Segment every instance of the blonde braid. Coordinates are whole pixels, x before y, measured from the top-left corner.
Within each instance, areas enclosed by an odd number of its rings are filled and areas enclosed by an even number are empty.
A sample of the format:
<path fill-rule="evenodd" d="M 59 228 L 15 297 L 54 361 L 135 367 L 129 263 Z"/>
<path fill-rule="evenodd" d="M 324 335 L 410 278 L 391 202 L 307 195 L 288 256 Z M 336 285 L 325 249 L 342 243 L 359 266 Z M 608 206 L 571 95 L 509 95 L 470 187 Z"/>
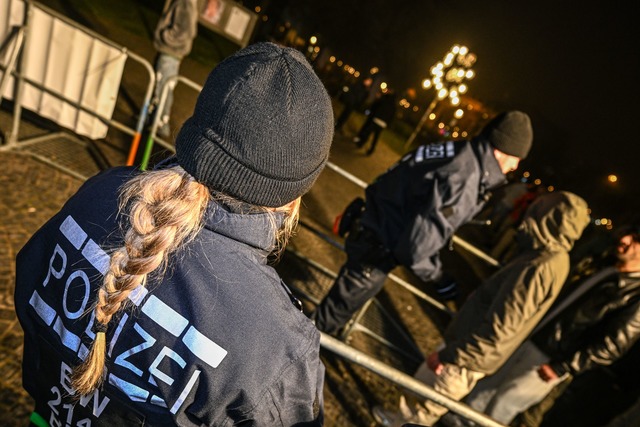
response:
<path fill-rule="evenodd" d="M 147 275 L 159 268 L 166 268 L 169 254 L 196 236 L 202 225 L 202 219 L 211 195 L 207 187 L 197 182 L 179 166 L 170 168 L 142 173 L 131 180 L 122 187 L 120 197 L 120 210 L 128 215 L 129 222 L 124 239 L 124 245 L 112 252 L 109 270 L 105 275 L 102 286 L 99 291 L 95 308 L 96 336 L 89 354 L 83 363 L 75 368 L 72 378 L 72 384 L 80 395 L 86 395 L 101 384 L 105 364 L 106 350 L 105 329 L 113 315 L 119 311 L 133 289 L 146 281 Z"/>

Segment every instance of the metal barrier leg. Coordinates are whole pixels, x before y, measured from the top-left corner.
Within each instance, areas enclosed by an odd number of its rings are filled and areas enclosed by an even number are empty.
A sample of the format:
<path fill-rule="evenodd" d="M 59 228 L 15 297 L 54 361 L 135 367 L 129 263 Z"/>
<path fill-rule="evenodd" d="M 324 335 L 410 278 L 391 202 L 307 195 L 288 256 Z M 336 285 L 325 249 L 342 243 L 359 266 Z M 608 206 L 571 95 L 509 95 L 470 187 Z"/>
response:
<path fill-rule="evenodd" d="M 4 46 L 0 50 L 0 54 L 13 40 L 12 48 L 7 65 L 4 69 L 3 77 L 0 81 L 0 101 L 2 101 L 4 93 L 10 77 L 15 68 L 18 56 L 21 51 L 24 42 L 25 26 L 13 27 L 11 34 L 7 39 Z"/>

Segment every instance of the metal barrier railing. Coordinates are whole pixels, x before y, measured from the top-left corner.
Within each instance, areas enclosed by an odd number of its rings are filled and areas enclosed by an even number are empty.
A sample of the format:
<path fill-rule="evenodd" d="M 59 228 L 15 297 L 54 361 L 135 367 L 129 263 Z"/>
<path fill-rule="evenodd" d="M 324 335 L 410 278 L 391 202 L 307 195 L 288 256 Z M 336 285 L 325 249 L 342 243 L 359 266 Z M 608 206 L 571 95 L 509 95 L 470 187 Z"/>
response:
<path fill-rule="evenodd" d="M 29 1 L 25 1 L 24 25 L 13 29 L 2 48 L 13 47 L 6 65 L 0 64 L 3 74 L 0 84 L 0 101 L 10 77 L 15 77 L 15 93 L 13 107 L 13 121 L 11 127 L 5 134 L 5 143 L 0 149 L 6 150 L 40 142 L 56 137 L 61 133 L 53 133 L 49 135 L 18 141 L 25 83 L 42 91 L 48 95 L 60 100 L 81 112 L 95 118 L 108 127 L 116 129 L 132 137 L 131 146 L 137 146 L 140 141 L 150 102 L 155 81 L 155 74 L 152 66 L 146 59 L 136 54 L 106 38 L 78 24 L 66 17 L 40 4 Z M 20 56 L 20 52 L 26 44 L 31 30 L 31 21 L 34 7 L 94 39 L 98 40 L 125 55 L 125 60 L 130 59 L 140 64 L 148 74 L 149 79 L 137 123 L 136 128 L 132 128 L 114 118 L 101 115 L 79 103 L 57 92 L 48 86 L 35 81 L 24 74 L 25 60 L 24 55 Z M 80 178 L 86 178 L 48 159 L 39 159 Z M 40 156 L 33 154 L 36 158 Z"/>
<path fill-rule="evenodd" d="M 363 353 L 346 344 L 341 341 L 321 332 L 321 338 L 320 343 L 322 347 L 336 354 L 373 372 L 390 381 L 403 387 L 403 388 L 416 394 L 423 398 L 431 400 L 464 417 L 484 427 L 505 427 L 504 425 L 464 404 L 445 396 L 426 384 Z"/>

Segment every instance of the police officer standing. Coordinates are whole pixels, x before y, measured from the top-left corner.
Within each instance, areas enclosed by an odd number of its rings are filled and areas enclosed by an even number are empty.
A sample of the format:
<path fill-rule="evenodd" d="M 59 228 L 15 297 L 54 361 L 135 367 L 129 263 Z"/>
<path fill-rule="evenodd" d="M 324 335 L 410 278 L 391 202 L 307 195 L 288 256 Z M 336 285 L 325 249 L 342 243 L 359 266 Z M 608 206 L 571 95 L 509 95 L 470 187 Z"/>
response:
<path fill-rule="evenodd" d="M 440 262 L 438 253 L 458 228 L 476 215 L 484 206 L 492 189 L 506 183 L 506 174 L 516 169 L 520 161 L 526 157 L 532 145 L 533 133 L 529 116 L 521 111 L 510 111 L 498 115 L 488 123 L 477 137 L 469 141 L 449 141 L 421 146 L 405 156 L 366 188 L 366 203 L 361 217 L 354 222 L 346 239 L 347 260 L 333 286 L 312 315 L 318 330 L 334 334 L 346 324 L 356 311 L 381 290 L 389 272 L 399 264 L 408 268 L 423 281 L 440 280 Z"/>

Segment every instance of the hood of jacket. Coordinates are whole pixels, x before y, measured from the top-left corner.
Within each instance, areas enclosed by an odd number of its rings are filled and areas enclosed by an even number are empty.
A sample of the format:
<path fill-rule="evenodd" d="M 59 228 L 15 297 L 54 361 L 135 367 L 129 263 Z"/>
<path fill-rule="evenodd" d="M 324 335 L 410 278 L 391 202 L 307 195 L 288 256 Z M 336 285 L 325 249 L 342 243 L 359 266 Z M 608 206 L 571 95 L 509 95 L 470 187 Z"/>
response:
<path fill-rule="evenodd" d="M 521 244 L 534 249 L 564 250 L 569 252 L 590 221 L 588 206 L 585 200 L 575 194 L 564 191 L 542 194 L 528 208 L 519 229 L 519 237 Z"/>
<path fill-rule="evenodd" d="M 231 208 L 214 200 L 210 202 L 205 213 L 204 220 L 204 228 L 212 231 L 216 233 L 258 249 L 265 252 L 265 256 L 274 249 L 276 241 L 276 230 L 281 227 L 284 220 L 284 213 L 280 212 L 248 212 Z"/>

